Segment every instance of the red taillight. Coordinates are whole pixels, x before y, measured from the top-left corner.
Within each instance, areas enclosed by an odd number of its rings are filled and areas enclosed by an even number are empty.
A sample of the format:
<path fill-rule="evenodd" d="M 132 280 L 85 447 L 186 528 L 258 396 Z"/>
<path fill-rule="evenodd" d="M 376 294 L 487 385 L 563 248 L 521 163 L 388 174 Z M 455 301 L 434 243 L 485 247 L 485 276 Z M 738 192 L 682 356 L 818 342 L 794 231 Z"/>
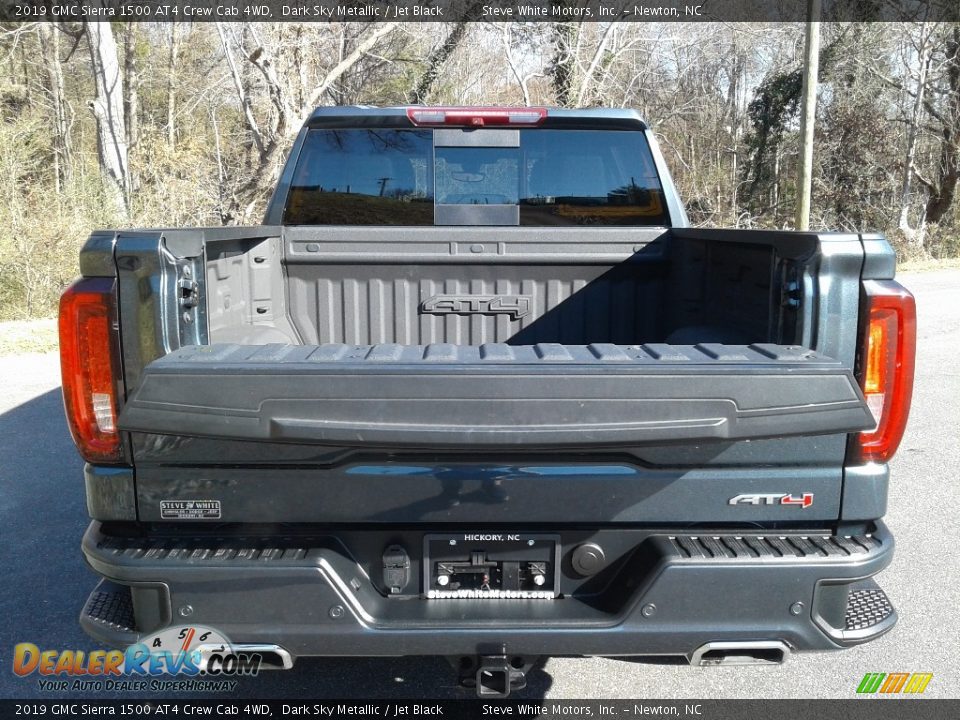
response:
<path fill-rule="evenodd" d="M 123 458 L 121 439 L 117 428 L 118 344 L 115 305 L 115 282 L 108 278 L 88 278 L 75 281 L 61 296 L 59 318 L 59 338 L 63 396 L 68 425 L 81 455 L 89 462 L 120 462 Z"/>
<path fill-rule="evenodd" d="M 448 125 L 474 127 L 497 126 L 531 126 L 540 124 L 547 117 L 547 108 L 538 107 L 496 108 L 476 108 L 412 107 L 407 109 L 407 115 L 413 124 L 419 126 L 439 126 Z"/>
<path fill-rule="evenodd" d="M 877 423 L 876 429 L 858 434 L 854 448 L 857 462 L 886 462 L 894 455 L 904 434 L 912 396 L 916 343 L 916 313 L 914 297 L 904 288 L 894 281 L 865 281 L 864 286 L 866 306 L 860 361 L 860 380 L 867 403 Z"/>

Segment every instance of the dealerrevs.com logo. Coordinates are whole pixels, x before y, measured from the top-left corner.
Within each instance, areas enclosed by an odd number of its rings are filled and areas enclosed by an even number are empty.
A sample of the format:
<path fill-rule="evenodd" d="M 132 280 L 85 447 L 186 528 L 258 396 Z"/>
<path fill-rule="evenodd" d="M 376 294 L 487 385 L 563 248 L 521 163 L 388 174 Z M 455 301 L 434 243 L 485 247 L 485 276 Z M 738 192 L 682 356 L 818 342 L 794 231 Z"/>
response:
<path fill-rule="evenodd" d="M 230 678 L 241 676 L 257 676 L 262 658 L 258 653 L 236 653 L 227 638 L 217 630 L 197 625 L 172 627 L 146 637 L 123 650 L 97 650 L 93 651 L 42 649 L 32 643 L 20 643 L 14 647 L 13 672 L 20 677 L 39 676 L 39 689 L 49 691 L 146 691 L 232 691 L 238 683 Z"/>

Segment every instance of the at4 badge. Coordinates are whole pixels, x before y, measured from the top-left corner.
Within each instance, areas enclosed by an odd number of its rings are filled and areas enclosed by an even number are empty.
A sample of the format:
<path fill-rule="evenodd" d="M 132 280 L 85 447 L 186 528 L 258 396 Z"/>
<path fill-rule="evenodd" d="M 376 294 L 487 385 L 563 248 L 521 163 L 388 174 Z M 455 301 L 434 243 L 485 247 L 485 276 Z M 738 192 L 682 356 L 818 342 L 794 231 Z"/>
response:
<path fill-rule="evenodd" d="M 805 492 L 798 495 L 777 493 L 758 493 L 741 494 L 731 498 L 728 502 L 729 505 L 773 505 L 796 506 L 803 508 L 811 507 L 813 503 L 814 494 Z"/>

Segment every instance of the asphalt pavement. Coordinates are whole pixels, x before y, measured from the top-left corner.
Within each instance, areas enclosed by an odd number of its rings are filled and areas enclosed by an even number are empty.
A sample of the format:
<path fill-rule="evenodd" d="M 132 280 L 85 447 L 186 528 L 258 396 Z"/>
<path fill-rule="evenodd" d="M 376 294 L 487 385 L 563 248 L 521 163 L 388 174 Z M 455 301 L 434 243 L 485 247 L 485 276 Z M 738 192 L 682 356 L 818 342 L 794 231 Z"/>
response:
<path fill-rule="evenodd" d="M 957 697 L 960 691 L 960 498 L 960 269 L 902 275 L 899 279 L 917 295 L 919 322 L 917 380 L 908 432 L 893 465 L 887 522 L 896 536 L 897 550 L 892 566 L 878 578 L 901 615 L 895 630 L 875 642 L 842 652 L 792 656 L 784 666 L 693 668 L 683 665 L 608 659 L 551 659 L 530 675 L 528 687 L 518 698 L 850 698 L 865 672 L 933 672 L 926 697 Z M 3 552 L 3 591 L 0 595 L 0 698 L 56 698 L 38 688 L 36 675 L 20 679 L 11 672 L 14 644 L 29 641 L 45 649 L 99 649 L 78 627 L 77 616 L 96 580 L 83 562 L 78 545 L 87 523 L 80 461 L 66 429 L 60 396 L 58 359 L 54 353 L 0 357 L 0 546 Z M 268 673 L 241 682 L 232 697 L 321 698 L 466 697 L 456 688 L 452 671 L 444 660 L 416 658 L 358 659 L 300 659 L 292 671 Z M 91 700 L 96 693 L 70 693 Z M 217 697 L 194 693 L 193 699 Z"/>

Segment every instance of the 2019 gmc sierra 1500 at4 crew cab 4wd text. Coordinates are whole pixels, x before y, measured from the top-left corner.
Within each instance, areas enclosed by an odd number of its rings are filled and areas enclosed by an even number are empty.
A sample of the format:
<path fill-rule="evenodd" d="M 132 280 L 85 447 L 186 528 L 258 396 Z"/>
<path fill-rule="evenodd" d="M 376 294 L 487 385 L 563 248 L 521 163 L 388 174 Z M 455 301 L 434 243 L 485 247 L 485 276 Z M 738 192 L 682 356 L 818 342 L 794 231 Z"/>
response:
<path fill-rule="evenodd" d="M 691 228 L 652 132 L 633 111 L 514 108 L 318 108 L 298 135 L 260 227 L 97 231 L 80 253 L 81 278 L 63 294 L 60 321 L 64 397 L 70 427 L 84 459 L 90 525 L 81 545 L 89 566 L 104 578 L 80 617 L 84 628 L 99 641 L 122 646 L 183 620 L 219 629 L 234 645 L 282 666 L 310 655 L 440 655 L 455 659 L 463 683 L 484 695 L 507 695 L 537 657 L 564 655 L 677 655 L 697 664 L 782 661 L 790 651 L 838 649 L 875 638 L 894 625 L 896 614 L 873 577 L 891 562 L 894 540 L 884 524 L 889 462 L 904 431 L 912 388 L 915 328 L 914 300 L 894 279 L 894 252 L 877 235 Z"/>

